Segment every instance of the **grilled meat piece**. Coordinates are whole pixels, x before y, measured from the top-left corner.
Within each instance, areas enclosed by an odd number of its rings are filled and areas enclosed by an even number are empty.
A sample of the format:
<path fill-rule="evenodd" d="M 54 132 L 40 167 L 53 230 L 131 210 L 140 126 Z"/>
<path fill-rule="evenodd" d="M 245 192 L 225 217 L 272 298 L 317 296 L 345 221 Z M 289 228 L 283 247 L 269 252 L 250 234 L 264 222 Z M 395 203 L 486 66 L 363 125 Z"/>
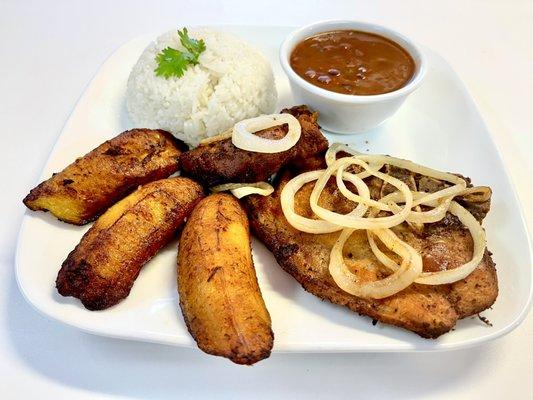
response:
<path fill-rule="evenodd" d="M 251 225 L 256 236 L 272 251 L 281 267 L 290 274 L 308 291 L 321 298 L 346 307 L 358 313 L 382 322 L 398 326 L 414 332 L 425 338 L 435 338 L 451 330 L 459 319 L 479 313 L 492 305 L 496 298 L 498 289 L 495 267 L 488 251 L 475 271 L 466 278 L 453 284 L 434 286 L 415 284 L 390 297 L 378 300 L 358 298 L 341 290 L 330 276 L 328 268 L 330 251 L 340 233 L 313 235 L 296 230 L 287 221 L 282 211 L 279 196 L 284 185 L 295 173 L 286 171 L 281 174 L 277 190 L 270 196 L 249 196 L 245 201 Z M 426 224 L 421 233 L 405 224 L 393 229 L 397 235 L 421 252 L 425 271 L 457 267 L 470 259 L 472 252 L 472 239 L 467 229 L 453 215 L 448 214 L 444 220 L 434 224 Z M 345 245 L 344 254 L 346 263 L 364 279 L 382 279 L 385 271 L 370 249 L 365 231 L 355 231 Z M 350 211 L 354 205 L 340 194 L 332 180 L 325 189 L 320 200 L 322 206 L 343 213 Z M 309 217 L 314 215 L 308 203 L 313 183 L 308 183 L 296 194 L 296 213 Z M 409 185 L 416 185 L 419 189 L 424 183 L 424 177 L 400 172 L 394 174 Z M 376 178 L 368 178 L 373 180 L 368 183 L 374 198 L 379 197 L 384 188 L 381 181 Z M 468 210 L 489 209 L 490 199 L 482 204 L 472 204 L 466 199 L 457 198 Z M 314 169 L 320 163 L 314 162 Z M 433 192 L 440 187 L 435 186 Z"/>
<path fill-rule="evenodd" d="M 297 144 L 287 151 L 271 154 L 246 151 L 233 146 L 231 139 L 227 139 L 202 145 L 183 154 L 180 159 L 182 171 L 185 176 L 189 176 L 209 187 L 224 183 L 239 183 L 244 182 L 248 183 L 265 181 L 287 163 L 310 157 L 327 149 L 329 143 L 320 131 L 317 122 L 317 115 L 308 110 L 305 106 L 282 110 L 283 113 L 290 113 L 298 119 L 302 127 L 302 135 Z M 258 136 L 271 139 L 280 139 L 287 133 L 287 126 L 283 125 L 256 132 Z"/>
<path fill-rule="evenodd" d="M 95 219 L 109 207 L 142 184 L 167 177 L 178 170 L 179 155 L 187 148 L 169 133 L 161 130 L 135 129 L 122 133 L 114 138 L 105 142 L 84 156 L 77 159 L 63 170 L 32 189 L 22 202 L 31 210 L 49 211 L 62 221 L 78 225 L 82 225 Z"/>
<path fill-rule="evenodd" d="M 143 265 L 149 260 L 169 241 L 203 195 L 203 190 L 200 185 L 187 178 L 177 177 L 152 182 L 143 186 L 116 204 L 100 217 L 82 238 L 80 242 L 63 263 L 55 283 L 60 295 L 78 297 L 88 310 L 101 310 L 116 304 L 128 295 Z"/>

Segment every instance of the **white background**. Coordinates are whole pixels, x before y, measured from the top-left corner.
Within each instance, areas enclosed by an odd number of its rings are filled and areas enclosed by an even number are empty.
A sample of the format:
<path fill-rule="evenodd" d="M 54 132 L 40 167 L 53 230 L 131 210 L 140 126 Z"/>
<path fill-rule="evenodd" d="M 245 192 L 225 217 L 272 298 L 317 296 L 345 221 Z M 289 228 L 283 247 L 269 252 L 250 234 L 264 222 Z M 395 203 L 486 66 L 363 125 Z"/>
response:
<path fill-rule="evenodd" d="M 0 160 L 1 187 L 0 262 L 0 397 L 4 399 L 38 397 L 42 399 L 145 398 L 382 398 L 526 399 L 533 394 L 533 316 L 529 316 L 523 324 L 508 336 L 482 347 L 445 353 L 417 354 L 277 354 L 253 367 L 234 366 L 226 360 L 205 355 L 199 351 L 108 339 L 87 335 L 42 317 L 25 302 L 17 289 L 13 268 L 16 237 L 24 209 L 20 200 L 34 184 L 58 134 L 84 88 L 109 54 L 124 42 L 140 34 L 195 24 L 301 25 L 325 18 L 350 18 L 380 23 L 395 28 L 436 51 L 448 60 L 468 86 L 491 130 L 519 192 L 529 226 L 533 226 L 533 128 L 533 1 L 527 1 L 314 1 L 271 1 L 254 4 L 250 1 L 67 1 L 29 2 L 0 0 L 0 130 L 2 149 Z"/>

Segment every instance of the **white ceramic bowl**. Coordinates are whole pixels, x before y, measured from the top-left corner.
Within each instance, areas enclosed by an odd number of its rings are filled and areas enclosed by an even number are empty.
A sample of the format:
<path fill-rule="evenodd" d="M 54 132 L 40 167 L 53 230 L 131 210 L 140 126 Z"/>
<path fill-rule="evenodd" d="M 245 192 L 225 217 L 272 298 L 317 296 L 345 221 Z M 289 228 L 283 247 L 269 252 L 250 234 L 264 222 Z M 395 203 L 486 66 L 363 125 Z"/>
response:
<path fill-rule="evenodd" d="M 282 43 L 279 56 L 281 65 L 289 79 L 293 94 L 297 103 L 305 104 L 319 112 L 319 123 L 325 129 L 332 132 L 347 134 L 362 132 L 373 128 L 381 124 L 395 113 L 407 97 L 411 93 L 420 86 L 426 71 L 426 61 L 422 52 L 411 40 L 396 32 L 380 25 L 346 20 L 335 20 L 318 22 L 304 27 L 293 32 Z M 392 92 L 376 95 L 350 95 L 329 91 L 313 85 L 297 75 L 290 65 L 290 56 L 295 46 L 304 39 L 322 32 L 332 31 L 335 30 L 355 30 L 378 34 L 395 42 L 404 48 L 412 57 L 415 63 L 415 71 L 413 76 L 407 84 L 401 88 Z"/>

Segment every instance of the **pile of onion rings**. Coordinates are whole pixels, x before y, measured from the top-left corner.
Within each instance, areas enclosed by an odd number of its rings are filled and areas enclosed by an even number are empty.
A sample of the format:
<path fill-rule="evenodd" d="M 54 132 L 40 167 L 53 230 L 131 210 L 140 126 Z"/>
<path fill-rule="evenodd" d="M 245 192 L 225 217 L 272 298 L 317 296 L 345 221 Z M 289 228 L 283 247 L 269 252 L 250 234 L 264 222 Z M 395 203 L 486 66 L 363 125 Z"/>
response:
<path fill-rule="evenodd" d="M 479 265 L 485 253 L 486 239 L 484 230 L 471 213 L 454 200 L 456 196 L 474 193 L 473 188 L 468 188 L 465 180 L 453 174 L 442 172 L 405 160 L 383 155 L 361 154 L 344 145 L 334 143 L 326 154 L 327 169 L 302 173 L 289 181 L 281 192 L 281 206 L 287 220 L 294 228 L 307 233 L 319 234 L 342 231 L 331 251 L 329 267 L 330 274 L 341 289 L 358 297 L 378 299 L 388 297 L 406 288 L 414 282 L 429 285 L 449 284 L 465 278 Z M 473 240 L 473 252 L 471 260 L 457 268 L 435 272 L 423 272 L 421 254 L 397 235 L 390 229 L 403 223 L 416 224 L 434 223 L 443 219 L 447 213 L 454 214 L 469 231 Z M 348 267 L 344 261 L 342 251 L 345 243 L 354 231 L 366 230 L 370 247 L 375 256 L 391 274 L 381 280 L 362 282 Z M 379 170 L 386 164 L 449 183 L 448 187 L 432 193 L 413 191 L 402 181 Z M 331 177 L 335 177 L 336 184 L 343 196 L 357 204 L 349 214 L 340 214 L 322 207 L 317 202 Z M 319 219 L 306 218 L 295 213 L 295 195 L 305 184 L 315 181 L 310 198 L 310 208 Z M 363 179 L 374 176 L 393 186 L 396 190 L 378 200 L 370 198 L 370 189 Z M 389 250 L 402 258 L 399 264 L 382 251 L 377 244 L 378 240 Z M 350 182 L 357 189 L 356 193 L 347 188 L 345 182 Z M 337 159 L 337 153 L 342 151 L 351 155 Z M 355 165 L 363 172 L 347 172 Z M 382 210 L 386 216 L 377 216 Z"/>

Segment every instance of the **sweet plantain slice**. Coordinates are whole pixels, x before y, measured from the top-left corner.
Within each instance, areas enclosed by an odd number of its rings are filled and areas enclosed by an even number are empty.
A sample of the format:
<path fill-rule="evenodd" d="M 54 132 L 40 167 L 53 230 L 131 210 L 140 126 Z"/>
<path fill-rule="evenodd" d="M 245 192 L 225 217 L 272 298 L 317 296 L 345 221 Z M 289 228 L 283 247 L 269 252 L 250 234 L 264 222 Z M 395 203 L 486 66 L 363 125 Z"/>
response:
<path fill-rule="evenodd" d="M 201 186 L 188 178 L 176 177 L 153 182 L 141 187 L 136 191 L 112 207 L 98 219 L 63 263 L 55 283 L 60 295 L 78 297 L 87 309 L 98 310 L 110 307 L 127 297 L 142 266 L 149 260 L 169 241 L 203 195 Z"/>
<path fill-rule="evenodd" d="M 161 130 L 135 129 L 123 133 L 99 146 L 84 156 L 76 160 L 62 171 L 54 175 L 30 191 L 23 201 L 30 210 L 49 211 L 62 221 L 78 225 L 82 225 L 96 218 L 108 208 L 140 185 L 169 176 L 177 171 L 179 157 L 185 147 L 169 133 Z"/>
<path fill-rule="evenodd" d="M 252 364 L 269 356 L 273 345 L 273 334 L 271 328 L 271 320 L 260 292 L 252 260 L 248 219 L 240 204 L 233 196 L 226 194 L 214 194 L 201 201 L 191 214 L 181 235 L 178 258 L 178 287 L 181 309 L 189 331 L 197 343 L 200 349 L 207 353 L 225 357 L 238 364 Z"/>

